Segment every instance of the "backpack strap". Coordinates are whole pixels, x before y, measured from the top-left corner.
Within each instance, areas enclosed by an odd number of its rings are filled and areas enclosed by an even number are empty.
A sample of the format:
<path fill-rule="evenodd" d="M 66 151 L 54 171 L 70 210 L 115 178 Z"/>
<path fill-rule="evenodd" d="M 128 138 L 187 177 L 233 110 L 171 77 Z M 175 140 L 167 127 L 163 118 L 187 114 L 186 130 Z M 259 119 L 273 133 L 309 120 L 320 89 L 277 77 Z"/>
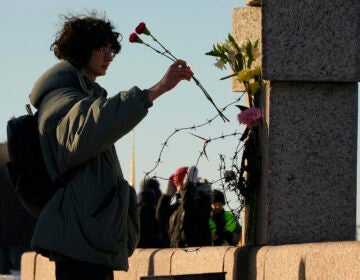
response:
<path fill-rule="evenodd" d="M 59 176 L 54 182 L 55 187 L 57 188 L 61 188 L 66 186 L 67 182 L 68 182 L 72 179 L 83 164 L 78 164 L 80 165 L 73 167 L 75 168 L 71 168 Z M 38 111 L 35 112 L 35 115 L 32 111 L 30 104 L 26 104 L 25 107 L 25 108 L 27 112 L 30 116 L 36 116 L 36 119 L 38 116 Z M 41 145 L 40 148 L 41 150 Z"/>

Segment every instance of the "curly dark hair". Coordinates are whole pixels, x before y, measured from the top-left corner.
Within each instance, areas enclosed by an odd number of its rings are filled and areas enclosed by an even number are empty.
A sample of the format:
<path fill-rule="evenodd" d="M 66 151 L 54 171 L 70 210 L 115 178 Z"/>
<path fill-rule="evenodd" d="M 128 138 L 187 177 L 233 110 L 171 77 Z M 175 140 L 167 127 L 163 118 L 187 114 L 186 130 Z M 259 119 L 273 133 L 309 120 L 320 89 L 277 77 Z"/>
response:
<path fill-rule="evenodd" d="M 62 29 L 58 33 L 54 41 L 51 45 L 50 50 L 53 50 L 55 55 L 58 59 L 62 59 L 66 60 L 79 69 L 86 65 L 90 59 L 93 50 L 106 46 L 111 45 L 112 51 L 116 54 L 120 52 L 121 48 L 120 42 L 122 38 L 121 34 L 114 31 L 114 25 L 104 17 L 99 19 L 94 12 L 87 16 L 70 16 L 62 15 L 65 21 Z"/>

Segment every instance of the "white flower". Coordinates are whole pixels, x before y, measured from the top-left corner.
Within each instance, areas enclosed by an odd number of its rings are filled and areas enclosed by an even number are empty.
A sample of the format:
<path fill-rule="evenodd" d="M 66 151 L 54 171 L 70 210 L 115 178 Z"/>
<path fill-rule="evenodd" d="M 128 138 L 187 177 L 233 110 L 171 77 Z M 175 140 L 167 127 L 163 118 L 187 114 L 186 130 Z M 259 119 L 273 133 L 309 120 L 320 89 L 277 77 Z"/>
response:
<path fill-rule="evenodd" d="M 219 42 L 216 44 L 220 47 L 225 47 L 225 49 L 227 44 L 229 44 L 225 41 L 221 41 L 223 42 Z"/>
<path fill-rule="evenodd" d="M 222 59 L 218 59 L 217 57 L 216 61 L 217 59 L 216 63 L 214 63 L 215 66 L 221 70 L 222 70 L 226 69 L 226 65 L 225 67 L 226 61 L 225 63 Z"/>
<path fill-rule="evenodd" d="M 261 57 L 261 51 L 259 47 L 252 47 L 251 51 L 253 59 L 256 60 L 260 55 Z"/>
<path fill-rule="evenodd" d="M 224 46 L 228 53 L 232 53 L 236 51 L 235 47 L 230 43 L 228 42 L 227 41 L 225 45 L 224 43 Z"/>

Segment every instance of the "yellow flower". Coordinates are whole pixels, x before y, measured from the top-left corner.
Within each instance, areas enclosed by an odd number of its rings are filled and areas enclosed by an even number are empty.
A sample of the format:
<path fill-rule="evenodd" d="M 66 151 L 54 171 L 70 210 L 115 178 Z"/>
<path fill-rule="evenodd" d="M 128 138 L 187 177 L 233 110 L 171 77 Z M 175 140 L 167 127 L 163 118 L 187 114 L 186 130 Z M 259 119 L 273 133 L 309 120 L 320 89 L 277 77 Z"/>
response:
<path fill-rule="evenodd" d="M 249 82 L 253 77 L 254 79 L 254 71 L 252 71 L 252 70 L 248 68 L 246 68 L 242 69 L 239 73 L 238 71 L 238 81 L 241 82 Z"/>
<path fill-rule="evenodd" d="M 260 76 L 261 74 L 261 67 L 260 66 L 256 66 L 253 71 L 254 72 L 254 76 Z"/>
<path fill-rule="evenodd" d="M 217 44 L 218 48 L 225 48 L 226 50 L 226 46 L 229 44 L 225 41 L 221 41 L 223 42 L 218 42 Z"/>
<path fill-rule="evenodd" d="M 251 93 L 252 94 L 254 94 L 258 92 L 260 88 L 260 86 L 259 82 L 253 82 L 255 83 L 250 83 L 249 86 Z"/>

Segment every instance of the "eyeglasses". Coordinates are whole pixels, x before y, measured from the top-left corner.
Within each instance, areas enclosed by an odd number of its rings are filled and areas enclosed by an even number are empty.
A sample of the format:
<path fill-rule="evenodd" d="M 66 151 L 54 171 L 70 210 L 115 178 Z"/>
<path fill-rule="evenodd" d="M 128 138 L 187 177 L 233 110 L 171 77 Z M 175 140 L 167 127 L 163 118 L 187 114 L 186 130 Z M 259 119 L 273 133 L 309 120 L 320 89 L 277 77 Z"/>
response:
<path fill-rule="evenodd" d="M 116 54 L 111 48 L 107 47 L 100 47 L 102 48 L 98 49 L 99 54 L 100 53 L 105 57 L 110 57 L 114 58 L 116 55 Z"/>

